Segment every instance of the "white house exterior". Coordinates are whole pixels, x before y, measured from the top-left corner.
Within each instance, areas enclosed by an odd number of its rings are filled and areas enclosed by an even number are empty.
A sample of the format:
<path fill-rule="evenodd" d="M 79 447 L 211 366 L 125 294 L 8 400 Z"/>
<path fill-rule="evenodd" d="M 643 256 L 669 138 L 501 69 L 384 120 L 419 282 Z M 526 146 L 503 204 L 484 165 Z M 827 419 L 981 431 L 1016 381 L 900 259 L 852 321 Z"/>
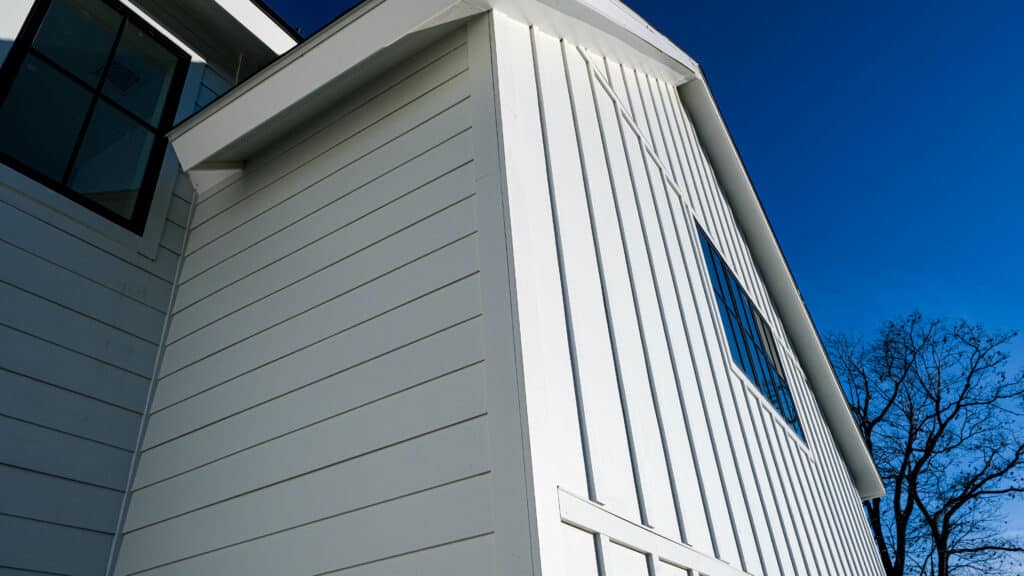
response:
<path fill-rule="evenodd" d="M 883 573 L 859 503 L 883 490 L 795 284 L 697 64 L 616 0 L 368 0 L 293 48 L 287 31 L 249 2 L 191 0 L 175 10 L 157 1 L 124 5 L 165 27 L 168 37 L 191 50 L 193 84 L 201 84 L 206 66 L 219 72 L 225 94 L 201 107 L 183 90 L 166 158 L 143 227 L 77 208 L 74 159 L 63 196 L 16 168 L 0 166 L 0 246 L 5 262 L 0 280 L 0 395 L 0 574 L 236 575 L 516 574 L 857 576 Z M 240 52 L 231 82 L 191 46 L 203 46 L 221 62 Z M 215 28 L 215 21 L 230 31 L 184 40 L 179 36 Z"/>

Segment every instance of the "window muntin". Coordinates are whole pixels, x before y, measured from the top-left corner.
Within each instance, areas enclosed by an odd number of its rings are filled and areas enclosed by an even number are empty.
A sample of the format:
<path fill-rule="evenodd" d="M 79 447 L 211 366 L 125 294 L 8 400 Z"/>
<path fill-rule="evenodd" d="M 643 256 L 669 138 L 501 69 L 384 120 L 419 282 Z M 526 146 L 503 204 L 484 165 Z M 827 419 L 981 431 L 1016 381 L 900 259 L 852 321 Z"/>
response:
<path fill-rule="evenodd" d="M 770 328 L 719 253 L 702 230 L 698 229 L 699 236 L 732 356 L 734 361 L 800 437 L 804 435 L 780 359 L 776 342 Z"/>
<path fill-rule="evenodd" d="M 143 232 L 166 145 L 165 132 L 171 127 L 188 67 L 188 56 L 145 22 L 113 0 L 37 0 L 0 72 L 0 160 L 138 234 Z"/>

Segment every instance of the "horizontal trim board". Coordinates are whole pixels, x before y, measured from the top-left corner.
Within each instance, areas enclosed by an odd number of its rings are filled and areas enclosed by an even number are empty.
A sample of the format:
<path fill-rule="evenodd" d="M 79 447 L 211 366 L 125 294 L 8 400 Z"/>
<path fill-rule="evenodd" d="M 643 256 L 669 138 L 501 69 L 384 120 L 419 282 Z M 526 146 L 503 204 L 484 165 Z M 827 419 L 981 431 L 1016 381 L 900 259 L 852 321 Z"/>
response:
<path fill-rule="evenodd" d="M 722 561 L 700 553 L 686 545 L 670 540 L 646 527 L 616 515 L 599 505 L 559 489 L 559 504 L 563 522 L 594 534 L 606 536 L 613 542 L 641 553 L 653 555 L 656 560 L 672 564 L 680 568 L 692 570 L 704 574 L 716 576 L 747 576 L 746 573 Z"/>

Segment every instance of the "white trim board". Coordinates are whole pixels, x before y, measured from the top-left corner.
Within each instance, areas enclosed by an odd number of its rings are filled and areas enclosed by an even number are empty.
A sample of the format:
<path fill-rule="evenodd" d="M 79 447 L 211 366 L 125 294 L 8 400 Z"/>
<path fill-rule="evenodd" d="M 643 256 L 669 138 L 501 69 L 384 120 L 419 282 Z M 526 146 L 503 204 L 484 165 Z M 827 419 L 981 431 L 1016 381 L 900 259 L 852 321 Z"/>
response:
<path fill-rule="evenodd" d="M 310 121 L 344 94 L 475 14 L 495 10 L 516 21 L 537 26 L 550 33 L 656 75 L 680 87 L 680 97 L 693 116 L 695 128 L 756 261 L 809 378 L 811 387 L 861 498 L 873 498 L 885 493 L 882 483 L 845 402 L 845 398 L 754 189 L 696 63 L 617 0 L 368 0 L 172 131 L 170 137 L 185 170 L 229 163 L 242 163 L 296 125 Z"/>
<path fill-rule="evenodd" d="M 621 4 L 612 0 L 576 0 L 569 2 L 545 0 L 368 0 L 306 41 L 171 132 L 171 138 L 186 170 L 208 161 L 240 161 L 252 155 L 260 147 L 268 144 L 288 125 L 314 117 L 319 108 L 355 86 L 360 80 L 394 63 L 394 55 L 388 51 L 407 51 L 420 34 L 489 10 L 501 11 L 520 21 L 536 24 L 555 34 L 602 51 L 623 61 L 645 69 L 657 68 L 659 74 L 679 84 L 697 73 L 696 63 Z M 435 37 L 431 35 L 419 39 L 420 46 Z"/>

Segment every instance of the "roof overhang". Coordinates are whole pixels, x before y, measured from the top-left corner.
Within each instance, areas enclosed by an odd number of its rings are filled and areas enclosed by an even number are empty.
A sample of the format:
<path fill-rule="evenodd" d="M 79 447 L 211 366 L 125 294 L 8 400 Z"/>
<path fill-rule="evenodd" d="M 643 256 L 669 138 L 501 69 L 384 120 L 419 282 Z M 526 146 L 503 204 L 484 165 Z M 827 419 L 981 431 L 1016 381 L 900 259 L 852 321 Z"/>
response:
<path fill-rule="evenodd" d="M 807 376 L 813 393 L 861 498 L 866 499 L 881 497 L 885 492 L 881 478 L 853 417 L 835 372 L 761 203 L 704 77 L 699 76 L 679 88 L 683 102 L 692 115 L 696 130 L 750 248 L 754 259 Z"/>
<path fill-rule="evenodd" d="M 752 251 L 755 260 L 808 377 L 813 391 L 861 498 L 873 498 L 885 494 L 881 479 L 857 428 L 829 360 L 748 175 L 700 70 L 692 59 L 618 0 L 367 0 L 171 131 L 170 137 L 183 168 L 188 171 L 236 168 L 294 127 L 313 120 L 346 93 L 458 25 L 468 17 L 494 9 L 623 63 L 675 83 L 693 116 L 697 130 Z"/>
<path fill-rule="evenodd" d="M 296 45 L 301 40 L 298 35 L 257 0 L 148 0 L 131 0 L 134 5 L 157 21 L 169 32 L 231 78 L 246 78 L 269 64 Z"/>
<path fill-rule="evenodd" d="M 316 117 L 331 104 L 372 75 L 392 65 L 468 17 L 494 9 L 601 52 L 624 63 L 653 73 L 679 84 L 693 77 L 698 67 L 694 61 L 617 0 L 367 0 L 171 131 L 170 137 L 185 171 L 208 165 L 238 165 L 277 139 L 284 131 Z"/>

